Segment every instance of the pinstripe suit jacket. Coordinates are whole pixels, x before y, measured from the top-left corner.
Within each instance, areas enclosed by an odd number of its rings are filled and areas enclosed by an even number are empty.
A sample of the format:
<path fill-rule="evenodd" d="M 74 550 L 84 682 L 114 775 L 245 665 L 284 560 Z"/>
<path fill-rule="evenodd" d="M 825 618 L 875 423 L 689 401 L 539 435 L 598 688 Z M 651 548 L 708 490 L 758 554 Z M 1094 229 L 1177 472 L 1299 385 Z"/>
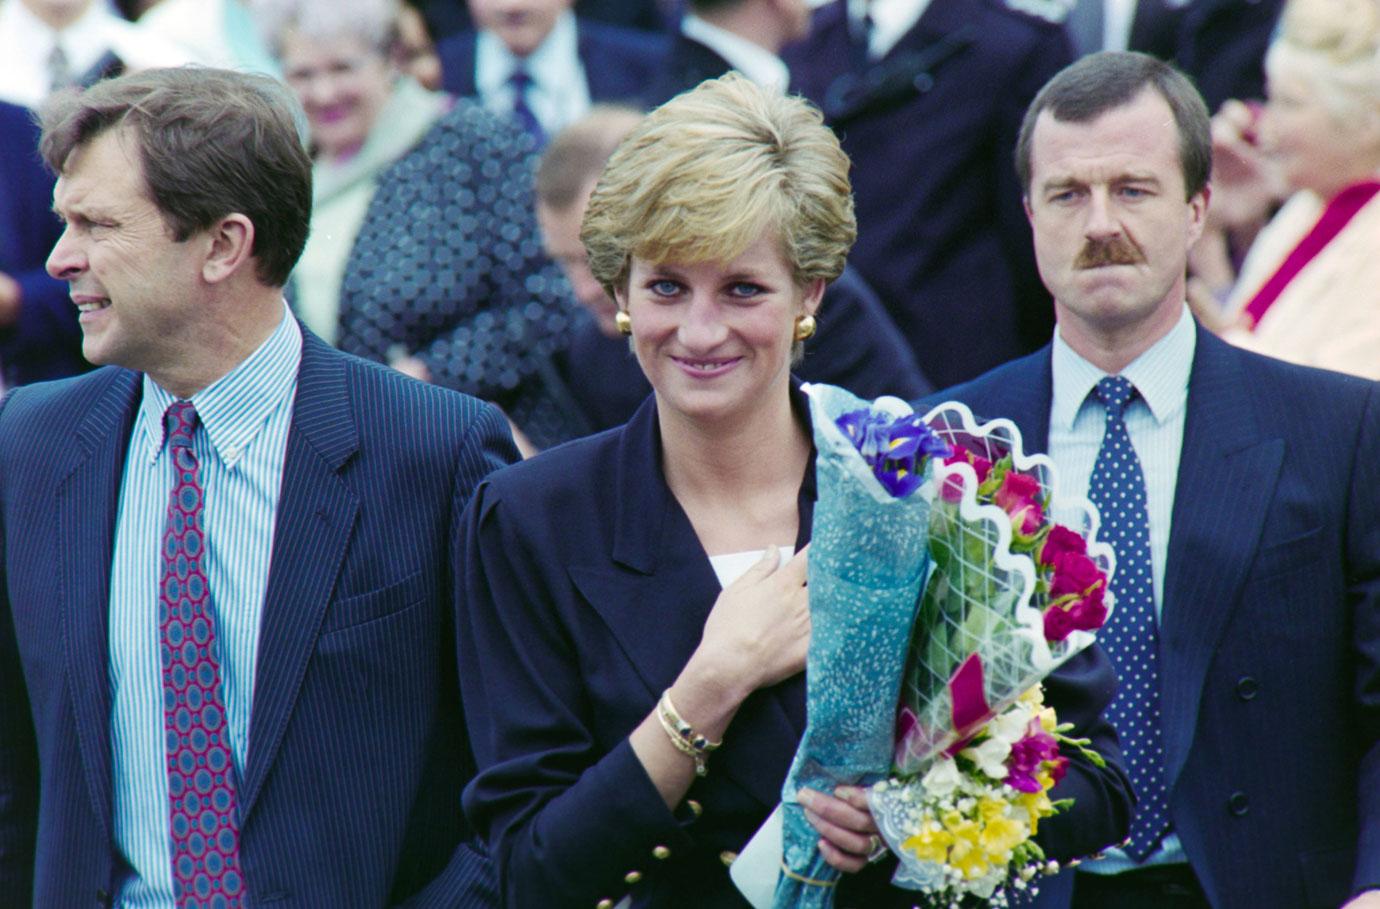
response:
<path fill-rule="evenodd" d="M 1217 909 L 1334 909 L 1354 890 L 1380 886 L 1380 384 L 1291 365 L 1233 348 L 1199 328 L 1172 517 L 1160 634 L 1163 734 L 1172 819 L 1194 870 Z M 1034 450 L 1046 449 L 1052 388 L 1049 348 L 937 396 L 965 400 L 978 414 L 1013 418 Z"/>
<path fill-rule="evenodd" d="M 472 767 L 455 680 L 455 616 L 458 566 L 452 541 L 464 503 L 483 475 L 516 457 L 503 418 L 488 405 L 341 354 L 306 332 L 286 456 L 257 664 L 247 764 L 240 772 L 241 860 L 253 906 L 374 907 L 406 901 L 413 905 L 486 906 L 493 891 L 486 860 L 470 849 L 458 799 Z M 0 406 L 0 904 L 50 907 L 109 904 L 125 869 L 112 835 L 107 602 L 117 499 L 128 441 L 140 394 L 140 375 L 108 367 L 83 377 L 17 389 Z"/>

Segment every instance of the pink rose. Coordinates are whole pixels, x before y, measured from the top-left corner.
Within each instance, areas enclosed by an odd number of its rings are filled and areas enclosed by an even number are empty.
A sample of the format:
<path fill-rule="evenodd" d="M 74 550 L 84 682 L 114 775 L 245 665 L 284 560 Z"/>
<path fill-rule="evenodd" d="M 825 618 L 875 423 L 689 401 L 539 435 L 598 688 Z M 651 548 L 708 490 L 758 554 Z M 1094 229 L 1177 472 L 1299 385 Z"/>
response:
<path fill-rule="evenodd" d="M 1071 553 L 1083 556 L 1086 552 L 1086 542 L 1082 536 L 1062 525 L 1053 525 L 1039 552 L 1039 561 L 1041 565 L 1050 566 L 1055 564 L 1058 556 L 1065 553 Z"/>
<path fill-rule="evenodd" d="M 1107 616 L 1105 603 L 1106 577 L 1094 562 L 1084 554 L 1066 550 L 1053 556 L 1053 573 L 1048 596 L 1050 603 L 1044 613 L 1044 631 L 1046 639 L 1053 642 L 1063 641 L 1073 630 L 1095 630 L 1104 624 Z"/>
<path fill-rule="evenodd" d="M 1056 555 L 1047 563 L 1053 570 L 1053 576 L 1050 583 L 1049 596 L 1052 601 L 1070 595 L 1082 597 L 1089 593 L 1095 588 L 1105 588 L 1106 578 L 1096 564 L 1087 555 L 1077 552 L 1066 551 Z"/>
<path fill-rule="evenodd" d="M 1024 536 L 1030 536 L 1038 531 L 1044 520 L 1040 484 L 1035 478 L 1012 469 L 1006 473 L 993 498 L 995 503 L 1011 517 L 1013 526 L 1017 533 Z"/>

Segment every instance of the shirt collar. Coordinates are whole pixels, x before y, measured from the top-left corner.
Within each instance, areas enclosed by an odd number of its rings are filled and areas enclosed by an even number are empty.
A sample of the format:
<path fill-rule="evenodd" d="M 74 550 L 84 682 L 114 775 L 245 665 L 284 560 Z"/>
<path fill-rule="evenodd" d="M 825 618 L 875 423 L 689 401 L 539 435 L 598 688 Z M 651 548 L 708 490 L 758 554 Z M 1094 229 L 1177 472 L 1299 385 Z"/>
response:
<path fill-rule="evenodd" d="M 849 15 L 856 21 L 860 21 L 865 13 L 871 22 L 868 32 L 868 54 L 871 59 L 878 60 L 886 56 L 905 35 L 915 26 L 930 4 L 930 0 L 861 0 L 849 0 Z"/>
<path fill-rule="evenodd" d="M 225 376 L 193 395 L 191 401 L 217 455 L 228 468 L 233 470 L 246 449 L 277 408 L 294 390 L 301 359 L 302 337 L 301 329 L 284 302 L 283 317 L 279 325 L 264 343 Z M 148 462 L 155 462 L 164 448 L 165 432 L 163 415 L 177 398 L 144 374 L 139 419 L 144 437 Z"/>
<path fill-rule="evenodd" d="M 514 55 L 501 40 L 488 30 L 480 30 L 476 37 L 476 88 L 481 96 L 487 96 L 506 87 L 509 77 L 520 67 L 526 70 L 535 87 L 550 89 L 569 77 L 572 61 L 578 61 L 578 39 L 576 19 L 571 11 L 567 10 L 559 15 L 551 31 L 538 47 L 525 58 Z"/>
<path fill-rule="evenodd" d="M 15 35 L 17 47 L 24 48 L 32 60 L 46 67 L 47 61 L 55 46 L 61 45 L 75 77 L 80 75 L 97 61 L 109 47 L 109 24 L 115 17 L 104 7 L 104 0 L 97 0 L 75 21 L 60 31 L 51 28 L 17 0 L 0 0 L 0 15 L 4 20 L 4 27 Z"/>
<path fill-rule="evenodd" d="M 789 72 L 787 66 L 776 54 L 749 40 L 709 22 L 691 13 L 686 13 L 682 19 L 681 30 L 685 36 L 706 46 L 716 53 L 755 84 L 773 91 L 784 91 L 789 82 Z"/>
<path fill-rule="evenodd" d="M 1185 304 L 1179 319 L 1171 330 L 1121 371 L 1120 375 L 1131 381 L 1148 407 L 1157 424 L 1162 425 L 1186 404 L 1191 367 L 1196 348 L 1196 331 L 1194 322 Z M 1053 400 L 1051 410 L 1051 428 L 1070 432 L 1082 407 L 1096 384 L 1107 374 L 1074 351 L 1056 330 L 1053 341 L 1052 364 Z"/>

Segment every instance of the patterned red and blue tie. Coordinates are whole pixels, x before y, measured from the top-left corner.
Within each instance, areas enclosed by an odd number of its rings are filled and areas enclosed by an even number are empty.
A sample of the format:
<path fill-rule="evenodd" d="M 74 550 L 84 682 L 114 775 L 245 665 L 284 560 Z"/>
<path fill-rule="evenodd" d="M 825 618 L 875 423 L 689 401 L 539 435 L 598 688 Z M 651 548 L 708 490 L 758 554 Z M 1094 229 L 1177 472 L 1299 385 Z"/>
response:
<path fill-rule="evenodd" d="M 221 684 L 215 625 L 204 562 L 203 492 L 197 459 L 191 446 L 199 418 L 190 402 L 180 400 L 169 407 L 164 419 L 170 456 L 175 472 L 163 539 L 160 600 L 161 658 L 170 816 L 172 875 L 177 906 L 236 907 L 243 905 L 244 884 L 238 857 L 239 834 L 234 772 Z"/>

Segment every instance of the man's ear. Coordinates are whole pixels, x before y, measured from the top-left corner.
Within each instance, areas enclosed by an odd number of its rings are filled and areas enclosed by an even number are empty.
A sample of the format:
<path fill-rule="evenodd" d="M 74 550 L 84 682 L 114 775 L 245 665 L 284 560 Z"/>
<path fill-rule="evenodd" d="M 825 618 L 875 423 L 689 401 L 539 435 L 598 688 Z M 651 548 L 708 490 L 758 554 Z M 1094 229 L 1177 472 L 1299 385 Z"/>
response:
<path fill-rule="evenodd" d="M 232 213 L 223 217 L 208 229 L 209 247 L 203 266 L 202 277 L 209 284 L 221 283 L 252 262 L 255 232 L 253 222 L 246 216 L 239 213 Z"/>
<path fill-rule="evenodd" d="M 1022 206 L 1028 221 L 1033 225 L 1033 214 L 1029 194 L 1022 195 Z"/>
<path fill-rule="evenodd" d="M 1211 197 L 1211 184 L 1206 184 L 1202 189 L 1188 200 L 1189 210 L 1189 223 L 1190 245 L 1196 242 L 1201 236 L 1204 230 Z"/>

